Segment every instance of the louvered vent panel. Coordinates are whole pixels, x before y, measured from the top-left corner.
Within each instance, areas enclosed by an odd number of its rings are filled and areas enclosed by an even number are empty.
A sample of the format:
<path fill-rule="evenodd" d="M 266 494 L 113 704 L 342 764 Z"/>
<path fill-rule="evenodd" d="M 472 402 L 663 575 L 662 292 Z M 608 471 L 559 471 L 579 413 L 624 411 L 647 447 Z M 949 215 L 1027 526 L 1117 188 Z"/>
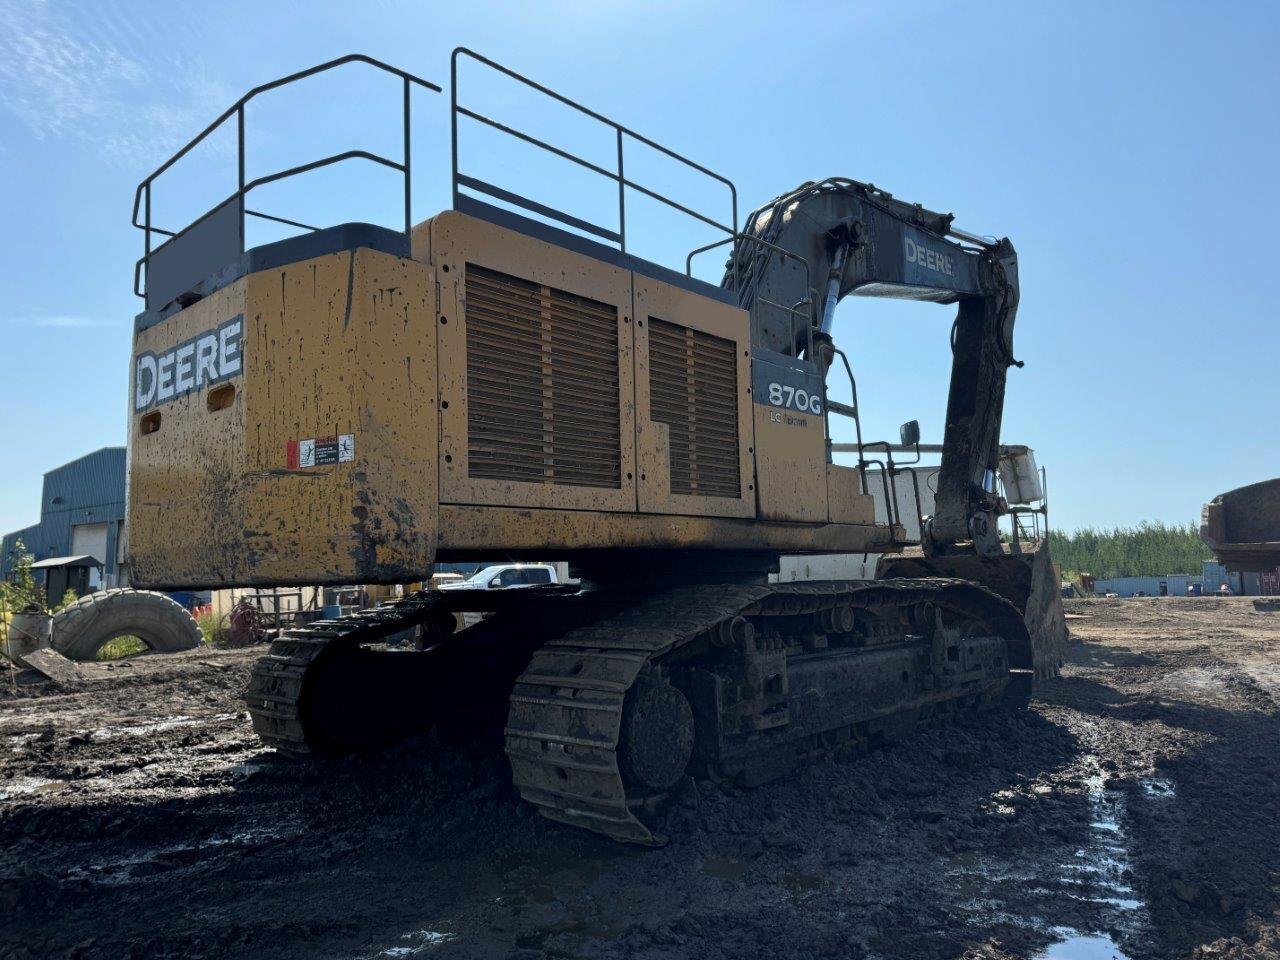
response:
<path fill-rule="evenodd" d="M 669 426 L 671 493 L 739 498 L 741 494 L 738 437 L 738 390 L 735 342 L 649 317 L 650 418 Z"/>
<path fill-rule="evenodd" d="M 613 306 L 470 264 L 466 267 L 469 475 L 475 478 L 613 488 L 621 487 L 617 313 Z"/>

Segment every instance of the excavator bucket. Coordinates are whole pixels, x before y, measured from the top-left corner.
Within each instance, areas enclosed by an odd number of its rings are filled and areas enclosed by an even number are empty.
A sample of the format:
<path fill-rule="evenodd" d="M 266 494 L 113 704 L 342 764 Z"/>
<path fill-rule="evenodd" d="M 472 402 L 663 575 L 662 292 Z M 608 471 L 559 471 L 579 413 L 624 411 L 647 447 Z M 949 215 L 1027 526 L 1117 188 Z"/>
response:
<path fill-rule="evenodd" d="M 1256 572 L 1273 570 L 1280 566 L 1280 477 L 1249 485 L 1223 493 L 1204 506 L 1202 513 L 1201 537 L 1230 572 Z"/>
<path fill-rule="evenodd" d="M 886 555 L 880 559 L 877 569 L 877 579 L 940 577 L 963 579 L 984 587 L 1009 601 L 1022 612 L 1032 641 L 1034 666 L 1037 680 L 1056 676 L 1065 658 L 1068 635 L 1061 595 L 1060 580 L 1052 561 L 1048 541 L 1041 541 L 1033 548 L 997 557 L 959 556 L 929 558 L 919 554 Z"/>

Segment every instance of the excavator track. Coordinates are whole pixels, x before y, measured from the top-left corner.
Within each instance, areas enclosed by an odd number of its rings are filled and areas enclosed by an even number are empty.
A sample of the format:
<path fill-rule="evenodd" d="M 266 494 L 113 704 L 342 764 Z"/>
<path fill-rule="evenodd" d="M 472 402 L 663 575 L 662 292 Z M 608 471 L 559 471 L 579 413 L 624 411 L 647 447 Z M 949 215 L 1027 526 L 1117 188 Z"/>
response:
<path fill-rule="evenodd" d="M 617 615 L 575 630 L 537 650 L 512 693 L 505 741 L 515 783 L 524 798 L 548 818 L 626 841 L 654 845 L 664 842 L 635 813 L 658 798 L 652 792 L 630 790 L 624 775 L 620 737 L 626 716 L 628 696 L 642 683 L 662 683 L 663 662 L 700 637 L 733 635 L 733 625 L 744 620 L 790 624 L 797 618 L 838 617 L 837 612 L 876 605 L 902 608 L 924 604 L 966 608 L 1008 641 L 1008 678 L 990 678 L 983 691 L 963 690 L 963 697 L 977 704 L 980 692 L 1011 706 L 1025 706 L 1032 682 L 1030 641 L 1016 608 L 982 588 L 961 580 L 926 579 L 847 583 L 685 587 L 655 595 Z M 856 723 L 824 730 L 789 745 L 797 755 L 855 734 Z M 958 692 L 939 691 L 918 698 L 917 708 L 931 709 L 961 698 Z M 871 710 L 861 724 L 900 712 L 895 704 Z M 751 631 L 742 638 L 752 643 Z"/>
<path fill-rule="evenodd" d="M 759 783 L 800 758 L 869 732 L 879 722 L 914 721 L 930 713 L 997 704 L 1024 705 L 1030 693 L 1032 656 L 1026 627 L 1016 607 L 967 580 L 932 579 L 788 584 L 699 584 L 642 595 L 526 591 L 491 600 L 495 616 L 422 652 L 375 649 L 374 644 L 468 601 L 425 592 L 384 607 L 285 631 L 253 668 L 246 698 L 255 729 L 264 743 L 294 757 L 380 747 L 481 701 L 506 716 L 505 741 L 515 786 L 545 817 L 621 840 L 654 846 L 664 841 L 638 815 L 661 801 L 690 764 L 712 777 Z M 998 659 L 959 675 L 915 634 L 854 643 L 857 618 L 879 616 L 889 622 L 935 609 L 982 626 L 972 643 L 1001 650 Z M 726 742 L 707 746 L 706 731 L 724 722 L 716 672 L 727 663 L 766 683 L 767 693 L 736 705 Z M 821 688 L 832 669 L 854 674 L 889 671 L 892 683 L 873 676 L 857 691 Z M 814 687 L 800 700 L 788 699 L 787 678 L 807 664 Z M 903 663 L 924 677 L 905 694 L 894 686 Z M 821 714 L 830 704 L 866 700 L 858 714 Z M 958 676 L 938 683 L 929 670 Z"/>
<path fill-rule="evenodd" d="M 435 634 L 431 650 L 372 650 L 369 646 L 421 625 L 430 633 L 438 618 L 451 624 L 453 612 L 480 608 L 499 616 L 465 632 L 468 640 L 512 629 L 501 615 L 518 611 L 526 644 L 535 644 L 570 629 L 593 610 L 582 602 L 562 613 L 563 600 L 577 601 L 576 588 L 554 585 L 484 596 L 483 601 L 468 592 L 447 593 L 424 591 L 382 606 L 282 631 L 252 669 L 245 698 L 255 730 L 264 743 L 294 757 L 364 750 L 386 745 L 424 728 L 443 712 L 455 712 L 477 700 L 491 701 L 496 692 L 489 681 L 510 684 L 523 665 L 521 644 L 499 640 L 478 652 L 457 641 L 462 635 Z"/>
<path fill-rule="evenodd" d="M 304 700 L 307 676 L 322 656 L 333 656 L 335 651 L 350 651 L 362 644 L 374 643 L 427 622 L 441 606 L 438 596 L 423 592 L 384 606 L 329 620 L 314 621 L 306 626 L 287 630 L 271 643 L 267 653 L 256 662 L 251 673 L 246 700 L 255 731 L 263 743 L 291 756 L 300 757 L 312 754 L 318 745 L 314 735 L 309 735 Z"/>
<path fill-rule="evenodd" d="M 763 586 L 683 587 L 658 594 L 616 616 L 572 632 L 538 650 L 513 691 L 506 735 L 506 749 L 515 783 L 523 798 L 549 818 L 622 840 L 653 845 L 657 839 L 635 815 L 622 780 L 617 754 L 625 697 L 645 670 L 667 653 L 770 596 L 773 589 Z"/>

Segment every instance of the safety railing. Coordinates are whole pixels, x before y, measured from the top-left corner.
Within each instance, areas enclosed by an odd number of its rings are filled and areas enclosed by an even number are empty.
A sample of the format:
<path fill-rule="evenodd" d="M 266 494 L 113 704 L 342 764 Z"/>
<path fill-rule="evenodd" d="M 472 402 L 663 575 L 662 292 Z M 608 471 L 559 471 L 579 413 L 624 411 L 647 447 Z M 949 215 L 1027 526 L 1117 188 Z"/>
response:
<path fill-rule="evenodd" d="M 878 474 L 880 488 L 884 494 L 886 518 L 893 532 L 892 542 L 898 546 L 918 546 L 921 541 L 897 538 L 897 529 L 904 529 L 898 499 L 897 477 L 904 474 L 910 477 L 915 507 L 914 512 L 918 527 L 923 535 L 923 523 L 919 477 L 916 466 L 921 460 L 921 447 L 918 441 L 914 444 L 914 459 L 906 462 L 894 460 L 894 445 L 886 441 L 865 441 L 862 432 L 856 380 L 846 354 L 832 345 L 832 354 L 841 360 L 850 385 L 850 404 L 846 405 L 824 398 L 824 406 L 827 416 L 828 459 L 837 450 L 856 453 L 862 493 L 871 494 L 870 477 Z M 854 445 L 832 443 L 829 417 L 832 412 L 853 420 L 855 431 Z M 868 455 L 871 450 L 883 450 L 884 460 Z"/>
<path fill-rule="evenodd" d="M 144 232 L 144 252 L 134 266 L 134 292 L 156 307 L 180 295 L 215 270 L 245 253 L 246 218 L 252 217 L 314 232 L 322 227 L 246 205 L 248 195 L 257 188 L 349 160 L 363 160 L 398 172 L 403 180 L 403 228 L 407 238 L 412 228 L 412 163 L 411 90 L 415 87 L 442 93 L 442 87 L 363 54 L 350 54 L 252 88 L 137 185 L 131 223 Z M 464 196 L 498 201 L 615 245 L 623 253 L 628 252 L 628 193 L 633 191 L 724 235 L 688 254 L 685 273 L 691 277 L 693 257 L 726 244 L 734 244 L 731 270 L 738 271 L 740 244 L 754 245 L 802 268 L 811 297 L 789 305 L 758 297 L 758 307 L 784 313 L 797 342 L 803 341 L 807 355 L 812 355 L 813 306 L 811 269 L 806 260 L 765 240 L 739 232 L 737 188 L 730 179 L 637 132 L 479 53 L 459 46 L 451 55 L 451 126 L 452 194 L 455 209 Z M 402 86 L 403 147 L 399 159 L 356 148 L 248 180 L 246 172 L 246 108 L 256 97 L 324 72 L 359 62 L 401 80 Z M 478 124 L 525 143 L 614 183 L 617 193 L 617 224 L 598 223 L 518 193 L 460 168 L 461 127 L 463 121 Z M 615 164 L 610 168 L 487 115 L 460 101 L 459 63 L 468 59 L 578 113 L 612 131 Z M 158 180 L 226 123 L 236 123 L 237 188 L 229 196 L 179 230 L 154 222 L 153 195 Z M 676 200 L 626 174 L 628 144 L 641 144 L 728 191 L 729 222 Z M 153 296 L 153 269 L 165 279 L 164 290 Z"/>
<path fill-rule="evenodd" d="M 1009 506 L 1006 514 L 1010 522 L 1009 539 L 1015 553 L 1019 552 L 1023 543 L 1036 543 L 1046 538 L 1049 532 L 1048 512 L 1049 506 L 1049 496 L 1046 470 L 1042 465 L 1039 470 L 1042 497 L 1036 506 L 1028 504 L 1014 504 Z"/>
<path fill-rule="evenodd" d="M 177 249 L 185 244 L 202 260 L 245 252 L 245 217 L 250 216 L 314 232 L 320 228 L 288 218 L 245 208 L 245 197 L 257 187 L 352 159 L 366 160 L 399 172 L 403 179 L 404 230 L 407 238 L 412 226 L 411 161 L 411 93 L 413 86 L 439 93 L 442 87 L 363 54 L 350 54 L 254 87 L 137 186 L 132 217 L 133 226 L 145 232 L 145 253 L 134 266 L 134 292 L 152 305 L 149 295 L 151 265 L 158 256 L 177 262 L 183 260 L 183 252 Z M 363 63 L 402 80 L 403 148 L 400 160 L 361 150 L 350 150 L 250 180 L 246 179 L 245 108 L 253 99 L 265 93 L 330 70 L 352 63 Z M 156 225 L 152 219 L 152 193 L 156 181 L 195 148 L 234 116 L 236 125 L 238 185 L 235 192 L 182 229 L 174 231 Z M 153 235 L 167 238 L 153 250 Z M 142 287 L 145 272 L 147 288 Z"/>
<path fill-rule="evenodd" d="M 456 209 L 465 190 L 514 206 L 616 245 L 623 253 L 627 252 L 627 190 L 633 190 L 727 235 L 726 242 L 738 237 L 737 190 L 731 180 L 525 76 L 474 51 L 460 47 L 453 51 L 451 62 L 451 106 L 453 202 Z M 506 189 L 499 185 L 463 172 L 459 166 L 459 118 L 475 122 L 538 148 L 616 184 L 618 204 L 616 228 L 596 223 Z M 460 58 L 466 58 L 507 77 L 611 129 L 616 143 L 614 168 L 610 169 L 459 103 L 458 67 Z M 631 141 L 641 144 L 726 187 L 730 195 L 732 222 L 725 224 L 626 177 L 626 144 Z"/>
<path fill-rule="evenodd" d="M 920 509 L 921 501 L 919 479 L 915 465 L 920 459 L 918 454 L 915 460 L 905 464 L 894 459 L 893 444 L 887 441 L 869 441 L 862 445 L 863 452 L 859 455 L 858 468 L 863 479 L 863 491 L 869 493 L 868 476 L 878 473 L 885 500 L 886 518 L 893 532 L 892 543 L 897 546 L 918 546 L 921 541 L 897 537 L 897 529 L 906 530 L 898 497 L 898 477 L 905 474 L 910 477 L 914 501 L 915 520 L 922 534 L 924 521 Z M 883 449 L 884 460 L 866 454 L 872 449 Z"/>

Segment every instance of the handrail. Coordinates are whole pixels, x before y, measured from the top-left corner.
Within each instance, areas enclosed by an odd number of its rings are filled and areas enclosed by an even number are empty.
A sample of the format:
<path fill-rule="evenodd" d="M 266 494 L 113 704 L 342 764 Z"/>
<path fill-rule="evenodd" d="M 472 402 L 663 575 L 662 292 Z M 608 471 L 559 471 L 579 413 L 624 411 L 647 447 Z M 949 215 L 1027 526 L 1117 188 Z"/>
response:
<path fill-rule="evenodd" d="M 920 514 L 920 491 L 918 473 L 914 464 L 918 460 L 906 465 L 893 461 L 893 444 L 887 441 L 872 441 L 865 444 L 864 448 L 883 448 L 886 460 L 868 459 L 860 454 L 860 463 L 872 464 L 881 468 L 886 500 L 886 515 L 892 527 L 902 527 L 900 510 L 897 501 L 897 475 L 903 473 L 910 474 L 915 498 L 915 513 L 917 523 L 923 535 L 923 518 Z M 895 536 L 892 542 L 900 546 L 918 546 L 920 541 L 899 540 Z"/>
<path fill-rule="evenodd" d="M 883 472 L 884 476 L 886 500 L 886 513 L 891 524 L 900 527 L 900 518 L 896 496 L 896 483 L 892 480 L 896 472 L 891 449 L 888 441 L 868 441 L 863 448 L 883 447 L 885 452 L 885 460 L 864 457 L 867 463 L 879 466 Z"/>
<path fill-rule="evenodd" d="M 618 244 L 623 253 L 627 251 L 626 214 L 626 190 L 630 188 L 709 226 L 729 234 L 730 241 L 738 235 L 737 189 L 732 181 L 700 164 L 511 69 L 465 47 L 456 47 L 451 55 L 451 117 L 453 206 L 457 208 L 462 188 L 476 191 Z M 615 182 L 618 187 L 618 225 L 616 230 L 593 223 L 512 192 L 483 180 L 459 173 L 459 120 L 460 116 L 486 125 Z M 490 68 L 612 129 L 616 139 L 616 162 L 613 171 L 568 151 L 458 103 L 458 65 L 460 57 L 465 57 Z M 625 138 L 630 138 L 661 153 L 726 186 L 730 192 L 733 224 L 726 225 L 628 178 L 625 174 Z"/>
<path fill-rule="evenodd" d="M 840 359 L 850 382 L 851 402 L 849 406 L 831 401 L 824 396 L 824 414 L 827 418 L 828 458 L 832 452 L 857 452 L 857 467 L 863 492 L 869 494 L 868 467 L 879 467 L 880 481 L 885 497 L 886 518 L 892 530 L 902 527 L 897 497 L 896 476 L 900 473 L 910 473 L 916 503 L 915 512 L 922 529 L 923 518 L 919 516 L 921 500 L 918 474 L 914 466 L 920 459 L 919 444 L 915 445 L 916 460 L 903 464 L 895 461 L 893 455 L 895 445 L 887 441 L 863 441 L 856 381 L 846 354 L 832 345 L 832 353 Z M 833 412 L 854 420 L 856 444 L 835 444 L 830 441 L 829 413 Z M 884 449 L 885 460 L 866 456 L 871 448 Z M 891 543 L 902 546 L 918 545 L 918 541 L 898 540 L 895 532 Z"/>
<path fill-rule="evenodd" d="M 454 110 L 466 117 L 483 123 L 493 128 L 548 151 L 577 164 L 600 175 L 613 178 L 615 174 L 605 168 L 577 156 L 563 149 L 464 107 L 458 105 Z"/>
<path fill-rule="evenodd" d="M 739 241 L 749 241 L 772 250 L 777 253 L 784 262 L 789 259 L 798 261 L 803 265 L 806 276 L 805 290 L 812 290 L 811 268 L 808 259 L 753 234 L 736 233 L 731 236 L 694 249 L 686 256 L 686 276 L 692 276 L 691 270 L 692 260 L 695 256 L 731 242 L 736 245 Z M 736 280 L 736 254 L 733 260 Z"/>
<path fill-rule="evenodd" d="M 404 182 L 404 233 L 408 236 L 412 226 L 410 97 L 413 84 L 436 93 L 444 92 L 440 86 L 364 54 L 349 54 L 254 87 L 227 109 L 142 181 L 136 188 L 131 220 L 133 226 L 145 232 L 144 255 L 134 266 L 134 293 L 145 297 L 141 287 L 142 268 L 149 263 L 152 256 L 152 233 L 158 233 L 167 237 L 161 247 L 175 240 L 229 203 L 239 199 L 239 246 L 243 252 L 245 236 L 245 216 L 252 216 L 310 230 L 319 228 L 289 219 L 244 208 L 244 199 L 247 193 L 262 185 L 351 159 L 367 160 L 401 172 Z M 350 63 L 364 63 L 401 79 L 403 86 L 403 159 L 399 162 L 364 150 L 352 150 L 246 181 L 245 164 L 245 106 L 256 97 L 286 85 Z M 237 190 L 176 233 L 152 224 L 152 189 L 155 181 L 234 115 L 237 121 Z"/>
<path fill-rule="evenodd" d="M 1019 541 L 1020 525 L 1020 518 L 1030 516 L 1032 525 L 1032 538 L 1037 540 L 1048 537 L 1050 531 L 1048 522 L 1049 500 L 1046 469 L 1040 465 L 1039 472 L 1042 496 L 1038 506 L 1022 505 L 1009 506 L 1005 515 L 1010 516 L 1011 532 L 1015 544 Z"/>
<path fill-rule="evenodd" d="M 366 159 L 402 172 L 406 170 L 405 165 L 362 150 L 350 150 L 311 162 L 295 166 L 273 174 L 265 175 L 245 184 L 239 193 L 245 193 L 257 187 L 295 175 L 351 159 Z"/>
<path fill-rule="evenodd" d="M 796 339 L 795 332 L 796 320 L 797 316 L 805 323 L 806 343 L 805 357 L 812 359 L 813 351 L 812 301 L 808 299 L 801 300 L 790 307 L 758 295 L 755 302 L 777 310 L 788 316 L 790 340 L 793 344 Z M 801 310 L 802 306 L 810 308 L 808 316 Z"/>
<path fill-rule="evenodd" d="M 443 92 L 441 87 L 376 59 L 363 54 L 349 54 L 253 88 L 228 108 L 203 130 L 142 181 L 136 190 L 133 211 L 133 226 L 142 228 L 143 224 L 137 223 L 138 209 L 144 187 L 151 183 L 189 152 L 224 122 L 260 94 L 345 64 L 355 62 L 363 62 L 436 92 Z"/>
<path fill-rule="evenodd" d="M 864 448 L 860 420 L 860 407 L 857 396 L 857 384 L 846 354 L 832 343 L 832 353 L 841 359 L 850 383 L 851 393 L 851 405 L 854 412 L 852 417 L 855 427 L 856 446 L 863 489 L 865 493 L 867 487 L 865 471 Z M 826 436 L 830 439 L 830 428 L 828 423 Z M 826 399 L 824 390 L 824 409 L 826 409 Z"/>
<path fill-rule="evenodd" d="M 708 227 L 724 232 L 730 242 L 739 237 L 737 188 L 730 179 L 623 125 L 499 63 L 466 48 L 457 47 L 451 57 L 452 192 L 456 208 L 463 188 L 501 200 L 616 244 L 625 253 L 627 249 L 627 189 L 661 203 Z M 135 266 L 134 290 L 143 297 L 144 269 L 151 267 L 151 256 L 215 214 L 224 212 L 239 219 L 239 250 L 245 250 L 245 218 L 251 216 L 306 230 L 318 229 L 310 224 L 259 210 L 246 209 L 245 196 L 259 186 L 356 158 L 382 165 L 404 176 L 404 231 L 407 237 L 412 229 L 410 95 L 413 84 L 438 93 L 442 87 L 366 55 L 352 53 L 257 86 L 248 91 L 137 185 L 130 222 L 145 233 L 144 254 Z M 403 84 L 403 158 L 400 162 L 368 151 L 352 150 L 248 180 L 246 176 L 245 138 L 246 106 L 256 97 L 289 84 L 352 63 L 364 63 L 400 79 Z M 459 172 L 459 116 L 488 126 L 615 182 L 618 190 L 618 223 L 615 231 Z M 488 67 L 608 127 L 615 133 L 616 163 L 612 170 L 458 103 L 458 62 L 464 57 Z M 156 181 L 234 116 L 237 127 L 237 188 L 231 195 L 176 232 L 153 223 L 152 196 Z M 628 140 L 644 145 L 729 189 L 732 222 L 726 223 L 665 195 L 625 175 L 625 148 Z M 215 226 L 229 244 L 235 242 L 232 225 Z M 153 236 L 166 238 L 153 249 Z M 236 209 L 226 211 L 227 204 L 239 204 Z"/>

